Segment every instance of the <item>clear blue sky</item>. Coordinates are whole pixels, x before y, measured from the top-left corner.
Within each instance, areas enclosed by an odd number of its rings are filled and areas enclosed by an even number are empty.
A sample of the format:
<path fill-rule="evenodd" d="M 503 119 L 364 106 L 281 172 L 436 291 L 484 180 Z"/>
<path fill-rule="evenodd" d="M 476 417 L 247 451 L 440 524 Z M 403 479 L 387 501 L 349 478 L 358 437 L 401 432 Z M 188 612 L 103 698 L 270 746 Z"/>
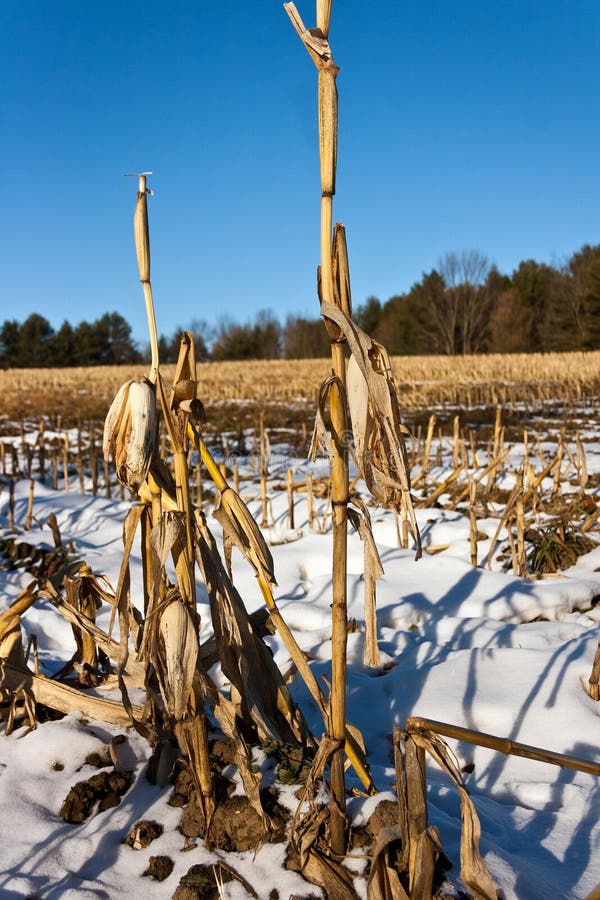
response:
<path fill-rule="evenodd" d="M 153 281 L 159 330 L 167 334 L 197 317 L 216 322 L 225 312 L 243 322 L 260 309 L 317 316 L 315 268 L 318 262 L 319 186 L 316 124 L 316 72 L 279 2 L 115 0 L 4 0 L 0 5 L 0 318 L 23 319 L 33 311 L 44 314 L 56 329 L 66 317 L 72 324 L 117 309 L 131 322 L 135 338 L 145 342 L 145 315 L 134 255 L 131 220 L 137 184 L 122 173 L 152 170 L 150 212 Z M 374 294 L 382 300 L 407 289 L 447 251 L 477 248 L 508 273 L 523 259 L 560 260 L 584 243 L 600 243 L 600 4 L 595 0 L 455 0 L 333 1 L 330 42 L 339 67 L 340 133 L 335 218 L 347 226 L 354 305 Z M 307 27 L 315 24 L 314 1 L 296 3 Z"/>

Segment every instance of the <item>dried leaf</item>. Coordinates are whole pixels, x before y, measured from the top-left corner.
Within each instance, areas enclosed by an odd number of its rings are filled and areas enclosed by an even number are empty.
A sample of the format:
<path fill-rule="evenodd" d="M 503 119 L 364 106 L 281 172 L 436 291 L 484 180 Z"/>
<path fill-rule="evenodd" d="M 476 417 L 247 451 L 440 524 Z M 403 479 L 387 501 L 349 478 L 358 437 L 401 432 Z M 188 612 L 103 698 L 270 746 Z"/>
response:
<path fill-rule="evenodd" d="M 96 590 L 95 575 L 86 563 L 81 563 L 74 571 L 66 572 L 62 580 L 67 602 L 71 607 L 79 613 L 78 618 L 86 619 L 91 623 L 95 623 L 96 610 L 100 608 L 102 593 Z M 76 624 L 72 624 L 77 650 L 74 661 L 81 664 L 79 679 L 84 684 L 97 684 L 99 680 L 97 673 L 98 665 L 98 656 L 96 644 L 88 629 L 82 629 Z"/>
<path fill-rule="evenodd" d="M 327 401 L 328 395 L 333 383 L 337 380 L 335 376 L 331 376 L 322 383 L 320 387 L 314 426 L 308 456 L 312 461 L 316 460 L 320 450 L 331 459 L 333 453 L 333 449 L 330 431 L 331 424 L 326 411 Z"/>
<path fill-rule="evenodd" d="M 325 770 L 333 755 L 340 748 L 340 742 L 324 733 L 320 741 L 308 775 L 307 780 L 292 822 L 290 840 L 300 854 L 300 862 L 303 867 L 306 860 L 306 855 L 317 839 L 320 828 L 319 822 L 315 822 L 316 808 L 312 805 L 316 792 L 316 783 L 324 777 Z M 312 804 L 311 812 L 301 818 L 300 813 L 302 805 L 306 799 Z M 322 810 L 323 815 L 329 816 L 329 811 Z"/>
<path fill-rule="evenodd" d="M 357 509 L 348 508 L 348 517 L 359 532 L 364 548 L 364 591 L 365 613 L 365 637 L 364 662 L 366 666 L 377 667 L 380 663 L 380 657 L 377 639 L 376 604 L 376 581 L 383 576 L 384 572 L 372 532 L 370 515 L 366 506 L 360 498 L 353 498 L 353 502 Z"/>
<path fill-rule="evenodd" d="M 409 900 L 409 896 L 402 884 L 397 867 L 393 865 L 390 858 L 395 844 L 397 848 L 401 845 L 402 833 L 400 827 L 389 827 L 380 830 L 373 853 L 373 858 L 369 874 L 367 889 L 367 900 Z"/>
<path fill-rule="evenodd" d="M 227 486 L 221 493 L 219 505 L 214 511 L 214 515 L 224 531 L 255 569 L 256 573 L 265 577 L 271 585 L 276 585 L 272 555 L 259 527 L 249 511 L 245 503 L 233 488 Z"/>
<path fill-rule="evenodd" d="M 36 582 L 31 582 L 18 596 L 6 611 L 0 614 L 0 659 L 5 659 L 14 666 L 27 668 L 24 654 L 20 620 L 23 613 L 34 604 L 37 598 Z M 0 680 L 0 690 L 3 686 Z"/>
<path fill-rule="evenodd" d="M 253 721 L 262 739 L 285 743 L 309 740 L 309 732 L 300 712 L 294 703 L 270 652 L 256 631 L 240 597 L 220 558 L 214 538 L 207 526 L 204 514 L 196 510 L 197 559 L 208 591 L 216 645 L 223 672 L 241 696 L 240 717 Z"/>
<path fill-rule="evenodd" d="M 347 394 L 357 463 L 367 486 L 373 497 L 385 506 L 399 508 L 403 493 L 417 544 L 417 559 L 421 554 L 420 538 L 410 492 L 410 475 L 399 412 L 397 395 L 388 354 L 383 345 L 373 340 L 333 303 L 321 302 L 321 312 L 324 317 L 333 321 L 343 333 L 351 353 L 347 371 Z"/>
<path fill-rule="evenodd" d="M 323 33 L 320 34 L 313 29 L 306 29 L 294 2 L 286 2 L 283 5 L 298 35 L 318 68 L 330 64 L 332 61 L 331 51 L 326 38 Z"/>
<path fill-rule="evenodd" d="M 62 596 L 48 579 L 40 587 L 38 595 L 42 598 L 47 598 L 62 616 L 81 630 L 87 633 L 96 645 L 112 660 L 118 661 L 120 654 L 120 645 L 110 637 L 84 614 L 75 607 L 66 603 Z M 133 659 L 127 665 L 127 671 L 136 686 L 142 687 L 144 683 L 145 672 L 143 667 Z"/>
<path fill-rule="evenodd" d="M 64 713 L 79 712 L 94 719 L 125 727 L 130 724 L 130 720 L 121 702 L 95 697 L 45 677 L 11 665 L 8 661 L 0 659 L 0 686 L 11 691 L 22 689 L 32 694 L 37 702 Z M 141 717 L 143 709 L 134 706 L 133 710 L 136 716 Z"/>
<path fill-rule="evenodd" d="M 199 676 L 209 705 L 218 723 L 225 734 L 233 743 L 236 763 L 243 783 L 245 792 L 251 804 L 263 821 L 265 828 L 269 828 L 271 824 L 269 818 L 263 809 L 260 795 L 261 773 L 253 769 L 251 752 L 237 726 L 235 708 L 232 702 L 228 700 L 218 690 L 205 672 L 201 672 Z"/>
<path fill-rule="evenodd" d="M 358 900 L 358 896 L 354 889 L 352 877 L 349 871 L 345 869 L 322 848 L 322 839 L 329 813 L 327 809 L 318 809 L 313 807 L 292 834 L 286 864 L 288 868 L 301 873 L 305 879 L 314 884 L 322 887 L 328 900 Z"/>

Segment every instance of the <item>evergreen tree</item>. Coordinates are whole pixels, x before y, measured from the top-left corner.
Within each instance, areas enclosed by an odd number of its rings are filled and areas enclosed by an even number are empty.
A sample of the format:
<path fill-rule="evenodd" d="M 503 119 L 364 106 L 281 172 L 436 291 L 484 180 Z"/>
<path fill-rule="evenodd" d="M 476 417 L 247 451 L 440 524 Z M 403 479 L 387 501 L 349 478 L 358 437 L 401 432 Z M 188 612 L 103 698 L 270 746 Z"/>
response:
<path fill-rule="evenodd" d="M 17 320 L 5 320 L 0 329 L 0 366 L 3 368 L 12 368 L 18 365 L 19 344 L 20 324 Z"/>
<path fill-rule="evenodd" d="M 52 366 L 63 367 L 75 366 L 76 362 L 76 353 L 75 336 L 73 328 L 66 319 L 52 338 L 49 350 L 49 355 L 48 364 Z"/>
<path fill-rule="evenodd" d="M 382 306 L 378 298 L 370 296 L 363 305 L 361 305 L 354 311 L 354 317 L 358 325 L 370 336 L 374 336 L 382 316 Z"/>
<path fill-rule="evenodd" d="M 43 367 L 49 362 L 51 342 L 54 332 L 48 320 L 35 312 L 29 316 L 21 326 L 19 330 L 17 355 L 16 360 L 13 364 L 19 367 Z"/>
<path fill-rule="evenodd" d="M 131 327 L 119 313 L 113 312 L 105 314 L 93 324 L 97 334 L 97 344 L 99 356 L 97 364 L 119 365 L 140 362 L 141 356 L 131 337 Z"/>
<path fill-rule="evenodd" d="M 568 263 L 565 273 L 568 279 L 568 287 L 566 293 L 567 303 L 570 307 L 574 326 L 578 336 L 578 345 L 586 349 L 600 349 L 600 245 L 593 246 L 585 245 L 578 252 L 574 253 Z"/>

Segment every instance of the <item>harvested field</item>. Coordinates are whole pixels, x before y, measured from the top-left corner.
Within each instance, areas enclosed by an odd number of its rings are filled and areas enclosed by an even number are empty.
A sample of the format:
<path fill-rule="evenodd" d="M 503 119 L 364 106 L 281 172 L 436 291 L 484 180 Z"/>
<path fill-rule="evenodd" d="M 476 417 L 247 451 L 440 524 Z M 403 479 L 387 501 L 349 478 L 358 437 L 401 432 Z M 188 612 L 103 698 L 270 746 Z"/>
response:
<path fill-rule="evenodd" d="M 596 405 L 600 390 L 600 351 L 583 353 L 513 355 L 394 357 L 392 361 L 401 409 L 414 413 L 442 405 L 470 410 L 479 406 L 523 404 L 531 410 L 539 410 L 548 403 Z M 45 416 L 55 424 L 58 417 L 67 428 L 79 420 L 103 419 L 116 391 L 126 379 L 143 377 L 147 367 L 140 366 L 49 369 L 12 369 L 0 371 L 0 415 L 18 419 Z M 330 372 L 331 362 L 325 359 L 310 360 L 239 361 L 198 364 L 198 378 L 205 407 L 212 410 L 221 404 L 238 414 L 241 404 L 256 408 L 314 407 L 320 385 Z M 166 384 L 172 381 L 174 366 L 162 366 Z"/>

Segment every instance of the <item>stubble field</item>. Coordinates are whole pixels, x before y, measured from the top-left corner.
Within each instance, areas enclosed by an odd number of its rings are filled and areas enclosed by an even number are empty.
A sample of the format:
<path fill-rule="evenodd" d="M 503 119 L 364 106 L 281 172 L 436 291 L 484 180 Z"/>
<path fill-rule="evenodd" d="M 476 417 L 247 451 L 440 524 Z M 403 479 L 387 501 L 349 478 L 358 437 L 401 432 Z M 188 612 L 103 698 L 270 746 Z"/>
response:
<path fill-rule="evenodd" d="M 368 648 L 367 543 L 351 529 L 348 556 L 348 720 L 361 730 L 376 794 L 369 796 L 353 768 L 347 774 L 348 853 L 338 873 L 343 897 L 373 898 L 378 837 L 397 822 L 397 766 L 391 737 L 414 715 L 466 729 L 461 739 L 449 739 L 458 772 L 472 796 L 482 827 L 481 852 L 496 886 L 507 900 L 585 899 L 600 882 L 600 832 L 598 659 L 600 576 L 600 353 L 570 355 L 394 359 L 402 418 L 411 430 L 406 443 L 423 558 L 415 562 L 415 537 L 403 509 L 397 515 L 372 503 L 355 465 L 351 464 L 351 504 L 370 513 L 373 538 L 384 570 L 377 580 L 376 648 Z M 310 759 L 246 731 L 253 770 L 274 829 L 263 832 L 250 802 L 243 767 L 211 714 L 209 734 L 213 777 L 221 792 L 212 844 L 204 838 L 196 789 L 179 761 L 156 782 L 151 741 L 130 724 L 116 679 L 122 665 L 116 598 L 123 571 L 123 524 L 135 508 L 102 456 L 102 421 L 122 381 L 145 374 L 142 368 L 0 372 L 0 657 L 17 642 L 28 657 L 15 682 L 3 668 L 0 695 L 0 811 L 12 814 L 12 839 L 0 848 L 0 892 L 3 896 L 78 897 L 295 897 L 338 896 L 310 876 L 292 852 Z M 316 681 L 326 689 L 331 680 L 331 487 L 327 454 L 306 460 L 319 386 L 330 370 L 328 360 L 207 364 L 197 366 L 207 420 L 203 433 L 219 470 L 246 502 L 274 559 L 276 604 Z M 265 627 L 265 608 L 253 568 L 235 551 L 231 560 L 232 581 L 315 739 L 324 732 L 321 712 L 278 630 Z M 450 868 L 436 867 L 436 897 L 470 896 L 460 872 L 461 813 L 458 797 L 445 773 L 427 763 L 428 822 L 438 830 Z M 217 623 L 209 579 L 195 571 L 200 657 L 224 701 L 240 702 L 215 654 Z M 188 454 L 191 499 L 228 557 L 222 522 L 211 515 L 224 494 L 192 447 Z M 133 542 L 129 558 L 131 627 L 148 612 L 145 538 Z M 132 642 L 126 679 L 138 725 L 157 693 Z M 72 586 L 91 577 L 106 591 L 91 614 Z M 545 762 L 507 755 L 507 740 L 545 750 Z M 465 732 L 492 734 L 505 741 L 503 752 L 468 742 Z M 81 625 L 99 654 L 97 668 L 81 664 Z M 26 606 L 34 599 L 16 623 L 6 611 L 15 600 Z M 172 465 L 169 443 L 163 435 L 159 453 Z M 69 598 L 82 606 L 74 620 Z M 310 814 L 324 801 L 317 792 Z M 34 714 L 38 729 L 26 733 Z"/>

